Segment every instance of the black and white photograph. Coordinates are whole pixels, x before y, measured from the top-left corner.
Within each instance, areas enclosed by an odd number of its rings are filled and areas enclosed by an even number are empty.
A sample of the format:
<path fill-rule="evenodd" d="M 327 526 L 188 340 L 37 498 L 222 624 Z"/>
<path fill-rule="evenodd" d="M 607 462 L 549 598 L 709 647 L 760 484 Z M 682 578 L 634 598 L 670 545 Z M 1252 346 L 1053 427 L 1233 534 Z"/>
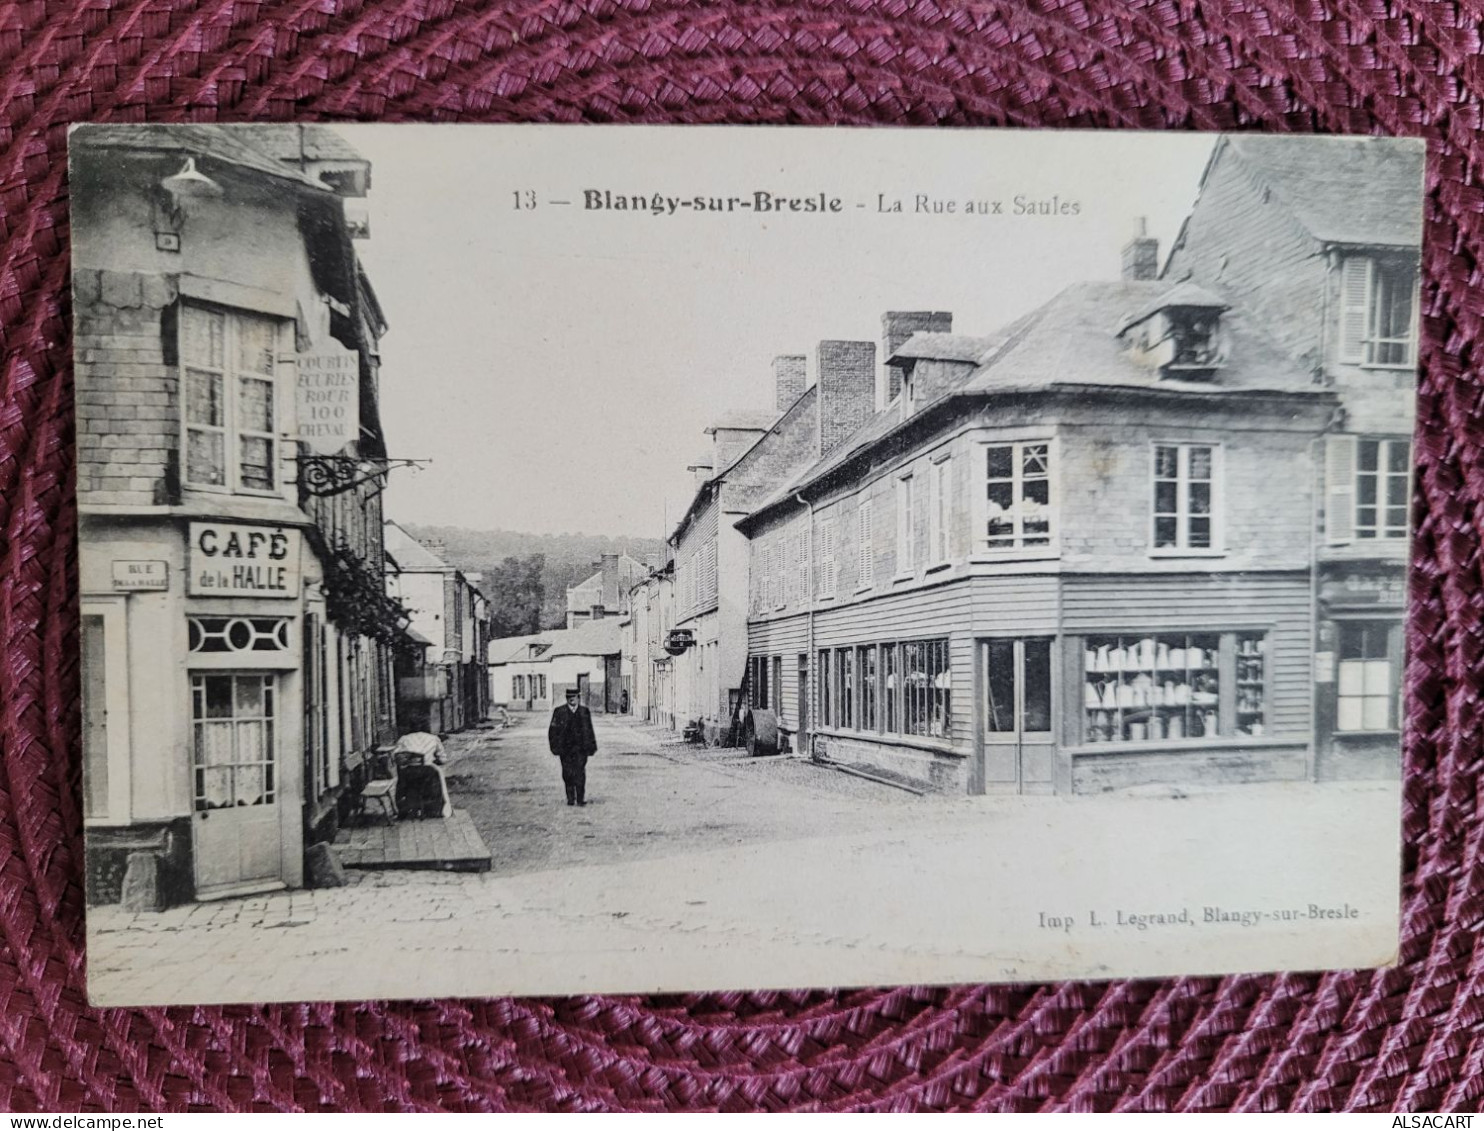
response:
<path fill-rule="evenodd" d="M 69 136 L 89 999 L 97 1006 L 943 984 L 1366 968 L 1394 963 L 1398 942 L 1403 701 L 1425 148 L 1421 140 L 1240 134 L 742 127 L 124 124 L 75 126 Z"/>

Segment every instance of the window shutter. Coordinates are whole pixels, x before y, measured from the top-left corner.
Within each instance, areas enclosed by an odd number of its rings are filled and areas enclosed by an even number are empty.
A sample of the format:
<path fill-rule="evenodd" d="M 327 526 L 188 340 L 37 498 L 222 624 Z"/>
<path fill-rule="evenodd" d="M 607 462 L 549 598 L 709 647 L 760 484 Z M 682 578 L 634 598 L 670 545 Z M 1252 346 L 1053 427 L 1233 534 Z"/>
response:
<path fill-rule="evenodd" d="M 859 548 L 858 585 L 863 587 L 872 584 L 874 577 L 874 558 L 872 520 L 873 505 L 868 499 L 860 505 L 859 512 L 858 542 Z"/>
<path fill-rule="evenodd" d="M 1343 260 L 1340 285 L 1340 326 L 1339 359 L 1345 363 L 1362 364 L 1366 362 L 1366 341 L 1369 331 L 1369 303 L 1371 288 L 1372 261 L 1366 257 L 1351 256 Z"/>
<path fill-rule="evenodd" d="M 1325 462 L 1326 508 L 1325 520 L 1327 541 L 1331 544 L 1350 543 L 1354 538 L 1354 502 L 1356 463 L 1356 438 L 1352 436 L 1331 436 L 1326 439 Z"/>

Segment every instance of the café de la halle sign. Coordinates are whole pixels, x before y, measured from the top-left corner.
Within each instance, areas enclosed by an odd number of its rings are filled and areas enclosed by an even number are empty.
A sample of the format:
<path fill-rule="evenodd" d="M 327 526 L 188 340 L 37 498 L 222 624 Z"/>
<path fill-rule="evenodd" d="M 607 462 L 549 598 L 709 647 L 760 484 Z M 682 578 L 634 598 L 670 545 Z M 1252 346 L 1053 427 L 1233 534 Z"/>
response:
<path fill-rule="evenodd" d="M 194 596 L 228 596 L 288 599 L 298 597 L 300 590 L 301 533 L 297 529 L 211 522 L 192 522 L 190 528 L 188 594 Z"/>

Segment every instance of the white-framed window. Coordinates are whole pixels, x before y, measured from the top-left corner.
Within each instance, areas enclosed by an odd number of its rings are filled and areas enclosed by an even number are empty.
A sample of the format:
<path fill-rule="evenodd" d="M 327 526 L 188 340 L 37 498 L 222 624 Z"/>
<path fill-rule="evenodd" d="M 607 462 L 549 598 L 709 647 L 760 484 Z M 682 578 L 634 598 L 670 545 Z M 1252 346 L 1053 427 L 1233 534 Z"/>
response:
<path fill-rule="evenodd" d="M 1336 730 L 1342 732 L 1394 731 L 1399 729 L 1400 625 L 1381 621 L 1343 621 L 1338 623 L 1337 705 Z"/>
<path fill-rule="evenodd" d="M 178 342 L 184 445 L 182 460 L 183 481 L 187 487 L 235 493 L 267 495 L 279 493 L 279 410 L 275 371 L 281 321 L 245 312 L 183 304 L 180 310 Z"/>
<path fill-rule="evenodd" d="M 1049 439 L 985 444 L 982 448 L 983 516 L 978 538 L 979 548 L 992 553 L 1012 551 L 1051 549 L 1054 545 L 1056 523 L 1053 502 L 1053 479 L 1055 472 L 1055 447 Z"/>
<path fill-rule="evenodd" d="M 1409 257 L 1351 256 L 1345 259 L 1341 268 L 1340 337 L 1339 349 L 1341 362 L 1379 368 L 1410 368 L 1415 362 L 1418 273 L 1416 261 Z"/>
<path fill-rule="evenodd" d="M 191 674 L 194 808 L 199 811 L 273 804 L 277 796 L 276 761 L 276 676 L 271 673 L 212 672 Z"/>
<path fill-rule="evenodd" d="M 898 477 L 896 487 L 897 506 L 896 573 L 901 575 L 911 574 L 916 569 L 916 549 L 915 528 L 916 524 L 915 501 L 916 478 L 911 473 Z"/>
<path fill-rule="evenodd" d="M 835 554 L 835 521 L 832 516 L 822 519 L 819 525 L 819 566 L 818 595 L 827 598 L 836 596 L 837 578 L 837 568 Z"/>
<path fill-rule="evenodd" d="M 874 583 L 874 536 L 873 525 L 874 505 L 873 500 L 867 499 L 861 502 L 858 508 L 857 533 L 857 587 L 863 589 L 871 587 Z"/>
<path fill-rule="evenodd" d="M 1331 544 L 1346 544 L 1354 542 L 1404 544 L 1407 538 L 1411 490 L 1411 444 L 1409 439 L 1339 435 L 1326 438 L 1325 457 L 1326 499 L 1326 540 Z"/>
<path fill-rule="evenodd" d="M 929 474 L 929 517 L 928 566 L 941 565 L 949 561 L 949 543 L 951 491 L 951 457 L 945 457 L 932 464 Z"/>
<path fill-rule="evenodd" d="M 81 697 L 84 770 L 84 824 L 108 825 L 125 824 L 130 820 L 129 666 L 126 630 L 126 596 L 85 598 L 81 608 Z"/>
<path fill-rule="evenodd" d="M 1219 550 L 1217 523 L 1220 445 L 1160 442 L 1153 445 L 1152 506 L 1151 546 L 1154 552 L 1176 552 L 1209 553 Z"/>

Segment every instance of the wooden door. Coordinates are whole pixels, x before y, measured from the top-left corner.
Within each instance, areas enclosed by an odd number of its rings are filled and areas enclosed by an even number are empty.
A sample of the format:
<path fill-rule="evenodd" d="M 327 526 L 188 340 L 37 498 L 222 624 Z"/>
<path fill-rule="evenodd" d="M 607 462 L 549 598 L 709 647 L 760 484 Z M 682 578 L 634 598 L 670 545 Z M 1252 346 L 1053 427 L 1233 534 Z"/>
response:
<path fill-rule="evenodd" d="M 193 774 L 193 852 L 197 899 L 208 899 L 284 887 L 277 728 L 280 715 L 277 678 L 271 673 L 212 672 L 191 674 Z"/>
<path fill-rule="evenodd" d="M 1025 793 L 1048 793 L 1054 789 L 1054 641 L 1049 638 L 1006 638 L 980 641 L 981 659 L 986 787 Z"/>

